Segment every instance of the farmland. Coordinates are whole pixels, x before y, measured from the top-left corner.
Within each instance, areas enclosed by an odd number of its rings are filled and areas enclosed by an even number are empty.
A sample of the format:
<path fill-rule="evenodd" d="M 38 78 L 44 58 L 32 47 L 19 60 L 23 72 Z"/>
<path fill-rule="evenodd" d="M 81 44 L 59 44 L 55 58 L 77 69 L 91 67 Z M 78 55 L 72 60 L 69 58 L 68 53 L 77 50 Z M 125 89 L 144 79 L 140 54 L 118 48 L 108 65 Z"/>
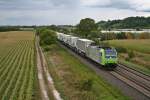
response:
<path fill-rule="evenodd" d="M 111 39 L 110 44 L 116 47 L 124 47 L 124 48 L 136 51 L 143 53 L 145 53 L 150 54 L 150 39 L 145 39 L 141 40 L 112 40 Z"/>
<path fill-rule="evenodd" d="M 27 31 L 17 31 L 19 32 L 13 31 L 15 32 L 1 32 L 0 35 L 0 74 L 0 100 L 36 100 L 40 99 L 39 92 L 36 67 L 35 64 L 35 53 L 34 40 L 34 36 L 33 32 Z"/>
<path fill-rule="evenodd" d="M 45 52 L 45 55 L 47 59 L 49 71 L 51 74 L 53 78 L 57 89 L 61 94 L 61 95 L 64 99 L 65 100 L 99 100 L 103 99 L 108 100 L 116 100 L 116 99 L 120 100 L 124 100 L 129 99 L 123 95 L 119 90 L 109 84 L 100 77 L 96 75 L 96 73 L 90 69 L 85 65 L 78 59 L 70 54 L 64 49 L 62 48 L 58 45 L 51 45 L 49 51 Z"/>
<path fill-rule="evenodd" d="M 125 50 L 126 51 L 119 54 L 120 59 L 119 60 L 124 63 L 137 69 L 138 70 L 142 71 L 147 74 L 150 74 L 150 66 L 149 68 L 150 64 L 150 40 L 148 39 L 143 40 L 145 39 L 141 40 L 111 40 L 109 41 L 110 45 L 111 45 L 117 48 L 124 48 Z M 132 51 L 134 53 L 133 57 L 127 60 L 124 60 L 128 57 L 129 51 Z"/>
<path fill-rule="evenodd" d="M 0 74 L 0 100 L 42 100 L 41 96 L 43 91 L 47 91 L 48 96 L 54 99 L 52 93 L 52 88 L 56 88 L 60 94 L 61 97 L 65 100 L 99 100 L 103 99 L 108 100 L 127 100 L 131 98 L 126 97 L 122 91 L 118 88 L 110 83 L 94 71 L 92 70 L 85 64 L 71 54 L 59 45 L 58 43 L 46 46 L 49 48 L 43 48 L 45 56 L 47 63 L 44 59 L 40 61 L 45 63 L 43 64 L 37 64 L 38 65 L 42 65 L 46 67 L 44 68 L 41 66 L 41 73 L 38 73 L 37 68 L 36 63 L 39 61 L 35 58 L 38 57 L 35 49 L 35 36 L 32 31 L 16 31 L 12 32 L 1 32 L 0 35 Z M 135 67 L 140 70 L 142 69 L 145 73 L 149 74 L 149 56 L 150 58 L 149 49 L 149 40 L 114 40 L 109 43 L 117 48 L 125 48 L 127 51 L 119 54 L 120 59 L 119 60 L 127 64 L 132 67 L 134 63 L 136 63 Z M 126 57 L 128 55 L 128 51 L 132 50 L 134 53 L 134 57 L 129 59 L 127 62 Z M 54 87 L 49 81 L 49 77 L 45 76 L 50 74 L 54 81 Z M 42 91 L 39 82 L 46 85 Z M 38 78 L 41 79 L 40 76 L 42 72 L 43 75 L 42 80 L 38 80 Z M 142 64 L 144 60 L 146 63 Z M 139 67 L 136 67 L 138 63 Z M 49 72 L 48 74 L 45 72 Z M 144 46 L 144 48 L 141 47 Z M 133 47 L 134 44 L 134 49 Z"/>

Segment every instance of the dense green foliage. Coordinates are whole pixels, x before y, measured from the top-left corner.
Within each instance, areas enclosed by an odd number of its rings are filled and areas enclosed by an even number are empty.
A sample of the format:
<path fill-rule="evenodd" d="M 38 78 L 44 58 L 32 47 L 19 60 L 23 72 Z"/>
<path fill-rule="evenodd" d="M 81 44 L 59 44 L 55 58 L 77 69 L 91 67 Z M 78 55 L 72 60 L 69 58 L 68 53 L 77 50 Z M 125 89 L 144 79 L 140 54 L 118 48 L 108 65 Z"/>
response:
<path fill-rule="evenodd" d="M 60 32 L 67 34 L 70 33 L 73 27 L 74 26 L 68 25 L 49 25 L 45 26 L 37 26 L 36 29 L 45 29 L 43 28 L 48 29 L 55 31 Z"/>
<path fill-rule="evenodd" d="M 111 20 L 105 21 L 101 21 L 97 23 L 100 28 L 103 29 L 118 29 L 123 28 L 121 29 L 126 28 L 131 28 L 132 29 L 133 28 L 138 30 L 144 28 L 150 28 L 150 17 L 130 17 L 126 18 L 122 20 L 115 20 L 109 21 Z"/>
<path fill-rule="evenodd" d="M 9 26 L 1 26 L 0 28 L 0 32 L 11 31 L 19 31 L 20 29 L 19 28 L 14 26 L 15 27 Z"/>
<path fill-rule="evenodd" d="M 84 18 L 86 19 L 81 19 L 80 23 L 76 26 L 76 31 L 75 29 L 76 34 L 82 37 L 84 37 L 88 38 L 96 36 L 97 31 L 98 27 L 94 20 L 89 18 Z"/>
<path fill-rule="evenodd" d="M 56 33 L 53 31 L 46 28 L 41 28 L 37 29 L 37 34 L 39 35 L 40 39 L 40 45 L 50 45 L 55 43 L 56 41 Z"/>

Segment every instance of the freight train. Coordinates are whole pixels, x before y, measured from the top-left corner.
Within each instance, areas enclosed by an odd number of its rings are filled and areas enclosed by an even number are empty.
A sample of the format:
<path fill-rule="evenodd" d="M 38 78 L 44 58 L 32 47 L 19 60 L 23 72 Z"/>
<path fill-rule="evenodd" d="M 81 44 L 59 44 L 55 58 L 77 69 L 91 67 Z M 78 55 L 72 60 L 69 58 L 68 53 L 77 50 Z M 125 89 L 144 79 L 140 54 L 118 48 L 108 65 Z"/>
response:
<path fill-rule="evenodd" d="M 74 51 L 90 59 L 96 63 L 100 64 L 100 65 L 105 67 L 108 68 L 115 68 L 117 66 L 117 62 L 118 58 L 117 57 L 117 53 L 116 49 L 112 47 L 108 47 L 100 46 L 95 45 L 94 41 L 88 39 L 84 39 L 70 35 L 69 35 L 62 33 L 57 32 L 57 39 L 62 43 L 70 48 Z"/>

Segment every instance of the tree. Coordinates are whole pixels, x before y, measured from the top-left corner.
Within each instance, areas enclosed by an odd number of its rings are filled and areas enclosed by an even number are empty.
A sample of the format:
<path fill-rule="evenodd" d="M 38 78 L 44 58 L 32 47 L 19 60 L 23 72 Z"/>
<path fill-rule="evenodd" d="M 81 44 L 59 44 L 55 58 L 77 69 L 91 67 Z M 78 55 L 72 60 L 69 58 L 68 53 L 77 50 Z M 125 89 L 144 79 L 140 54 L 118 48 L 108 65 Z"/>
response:
<path fill-rule="evenodd" d="M 98 27 L 94 20 L 89 18 L 85 18 L 84 20 L 83 18 L 77 26 L 77 30 L 76 30 L 78 35 L 83 37 L 87 37 L 93 32 L 91 31 L 95 31 L 99 28 Z"/>
<path fill-rule="evenodd" d="M 47 28 L 49 28 L 54 31 L 58 31 L 60 29 L 55 25 L 51 25 Z"/>
<path fill-rule="evenodd" d="M 109 28 L 113 29 L 111 28 L 117 29 L 121 29 L 128 28 L 135 29 L 139 30 L 145 28 L 150 28 L 150 23 L 149 25 L 150 21 L 150 17 L 130 17 L 120 20 L 115 20 L 109 21 L 111 20 L 105 21 L 101 21 L 97 23 L 100 28 L 105 29 L 111 29 Z"/>
<path fill-rule="evenodd" d="M 133 34 L 128 32 L 127 34 L 126 32 L 126 38 L 129 39 L 134 39 L 134 35 Z"/>
<path fill-rule="evenodd" d="M 124 32 L 120 33 L 117 33 L 117 39 L 126 39 L 127 38 Z"/>

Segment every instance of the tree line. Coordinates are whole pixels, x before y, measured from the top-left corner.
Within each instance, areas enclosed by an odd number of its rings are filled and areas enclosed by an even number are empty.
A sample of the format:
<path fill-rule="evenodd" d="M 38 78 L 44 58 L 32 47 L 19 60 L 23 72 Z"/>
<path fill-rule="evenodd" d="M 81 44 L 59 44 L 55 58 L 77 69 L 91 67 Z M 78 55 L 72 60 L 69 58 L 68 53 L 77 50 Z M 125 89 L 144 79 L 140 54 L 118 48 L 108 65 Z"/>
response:
<path fill-rule="evenodd" d="M 121 39 L 150 39 L 150 34 L 148 33 L 142 33 L 136 34 L 138 33 L 134 33 L 126 32 L 128 33 L 123 32 L 117 33 L 101 33 L 101 31 L 98 26 L 98 25 L 93 19 L 89 18 L 84 18 L 86 19 L 82 19 L 79 24 L 77 24 L 75 29 L 72 30 L 72 34 L 73 32 L 75 36 L 76 35 L 80 37 L 92 39 L 96 39 L 97 38 L 101 40 L 106 40 Z"/>
<path fill-rule="evenodd" d="M 150 17 L 130 17 L 120 20 L 115 20 L 101 21 L 97 23 L 100 28 L 103 29 L 108 29 L 106 30 L 113 29 L 123 29 L 128 28 L 135 29 L 139 30 L 145 28 L 150 28 Z"/>
<path fill-rule="evenodd" d="M 21 27 L 22 28 L 33 28 L 33 29 L 37 26 L 0 26 L 0 32 L 13 31 L 22 31 Z"/>
<path fill-rule="evenodd" d="M 49 33 L 51 33 L 45 29 L 47 29 L 55 31 L 62 32 L 68 34 L 70 34 L 84 38 L 93 39 L 107 40 L 118 39 L 148 39 L 150 38 L 150 34 L 148 33 L 135 34 L 131 33 L 127 32 L 129 33 L 101 33 L 101 29 L 105 29 L 120 28 L 139 28 L 137 29 L 144 28 L 150 28 L 150 17 L 129 17 L 122 20 L 105 21 L 101 21 L 97 23 L 96 23 L 94 19 L 89 18 L 81 19 L 79 23 L 80 24 L 74 25 L 76 26 L 66 25 L 56 25 L 38 26 L 6 26 L 2 26 L 0 27 L 0 31 L 20 31 L 21 28 L 33 28 L 38 30 L 38 31 L 40 30 L 38 29 L 46 31 L 45 30 Z M 47 32 L 40 31 L 40 32 L 45 34 Z"/>
<path fill-rule="evenodd" d="M 150 34 L 148 33 L 129 33 L 131 32 L 123 33 L 125 32 L 117 33 L 101 33 L 101 30 L 98 25 L 95 21 L 94 19 L 88 18 L 84 18 L 86 19 L 81 19 L 79 23 L 75 26 L 67 25 L 60 25 L 58 26 L 54 25 L 46 26 L 42 26 L 38 27 L 39 29 L 46 28 L 44 29 L 49 29 L 55 31 L 61 32 L 67 34 L 69 34 L 83 38 L 86 38 L 94 40 L 99 39 L 102 41 L 105 40 L 122 39 L 150 39 Z"/>

